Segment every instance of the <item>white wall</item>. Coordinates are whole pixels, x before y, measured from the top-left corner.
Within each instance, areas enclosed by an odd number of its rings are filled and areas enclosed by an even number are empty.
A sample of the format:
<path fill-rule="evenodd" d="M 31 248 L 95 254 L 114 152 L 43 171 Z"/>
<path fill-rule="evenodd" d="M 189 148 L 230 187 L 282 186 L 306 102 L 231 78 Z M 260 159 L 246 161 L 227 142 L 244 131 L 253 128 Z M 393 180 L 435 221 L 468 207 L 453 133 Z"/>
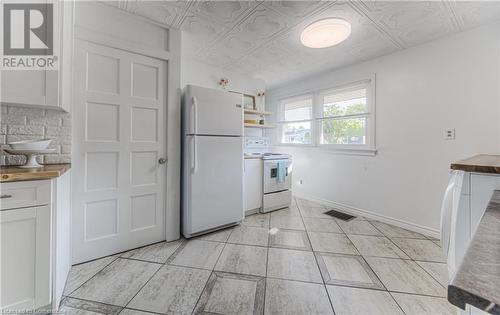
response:
<path fill-rule="evenodd" d="M 257 79 L 244 75 L 202 63 L 189 58 L 185 56 L 187 54 L 182 54 L 181 61 L 181 87 L 183 88 L 185 85 L 190 84 L 213 88 L 220 88 L 218 85 L 218 81 L 222 78 L 228 78 L 230 82 L 228 90 L 246 93 L 254 95 L 265 89 L 265 83 L 262 79 Z"/>
<path fill-rule="evenodd" d="M 311 89 L 338 85 L 376 73 L 376 97 L 377 115 L 376 138 L 378 153 L 375 157 L 339 155 L 316 148 L 305 148 L 277 147 L 276 150 L 291 153 L 294 159 L 294 193 L 298 195 L 348 206 L 357 209 L 368 211 L 368 215 L 384 217 L 400 221 L 400 225 L 426 232 L 437 232 L 439 228 L 441 199 L 447 182 L 450 162 L 479 153 L 499 154 L 500 148 L 500 97 L 498 92 L 499 82 L 500 37 L 499 24 L 482 27 L 359 64 L 282 86 L 267 92 L 266 108 L 272 111 L 280 96 Z M 444 130 L 448 128 L 456 128 L 456 141 L 444 141 Z"/>

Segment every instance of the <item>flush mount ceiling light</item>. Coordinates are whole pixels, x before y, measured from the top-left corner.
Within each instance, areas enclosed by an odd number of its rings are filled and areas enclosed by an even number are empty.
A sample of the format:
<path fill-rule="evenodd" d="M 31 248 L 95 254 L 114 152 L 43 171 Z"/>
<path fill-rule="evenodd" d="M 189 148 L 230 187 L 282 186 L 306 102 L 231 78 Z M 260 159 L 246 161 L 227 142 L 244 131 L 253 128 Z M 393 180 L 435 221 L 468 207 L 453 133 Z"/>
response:
<path fill-rule="evenodd" d="M 333 46 L 345 40 L 351 34 L 351 24 L 343 19 L 337 18 L 329 18 L 325 19 L 319 20 L 307 26 L 301 33 L 301 41 L 304 46 L 312 48 L 324 48 Z"/>

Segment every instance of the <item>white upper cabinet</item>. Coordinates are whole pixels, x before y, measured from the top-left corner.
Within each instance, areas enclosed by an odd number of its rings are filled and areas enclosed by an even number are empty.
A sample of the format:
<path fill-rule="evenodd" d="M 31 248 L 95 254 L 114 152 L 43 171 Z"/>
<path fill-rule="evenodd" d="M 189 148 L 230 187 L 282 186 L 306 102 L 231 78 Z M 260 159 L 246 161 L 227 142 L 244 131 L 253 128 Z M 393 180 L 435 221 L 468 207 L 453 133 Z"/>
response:
<path fill-rule="evenodd" d="M 53 31 L 52 44 L 47 40 L 50 36 L 43 38 L 46 42 L 40 41 L 35 35 L 31 34 L 29 44 L 29 49 L 48 43 L 53 46 L 53 55 L 21 55 L 24 51 L 18 51 L 13 55 L 5 55 L 6 58 L 14 58 L 18 63 L 20 58 L 25 61 L 35 60 L 46 61 L 51 58 L 55 58 L 55 67 L 37 68 L 33 70 L 16 70 L 12 67 L 3 67 L 1 71 L 1 88 L 0 99 L 2 104 L 57 109 L 69 111 L 71 103 L 71 66 L 73 27 L 73 1 L 46 1 L 53 6 L 46 6 L 43 11 L 43 23 L 52 24 Z M 11 41 L 10 48 L 26 49 L 26 46 L 21 47 L 19 43 Z M 1 13 L 9 15 L 12 20 L 20 17 L 11 11 Z M 11 29 L 12 38 L 22 37 L 16 29 Z M 52 20 L 47 13 L 51 8 L 53 12 Z M 24 21 L 24 27 L 30 24 L 32 20 Z M 5 5 L 2 10 L 10 10 Z M 36 35 L 36 31 L 29 30 Z M 33 17 L 37 15 L 30 12 Z"/>

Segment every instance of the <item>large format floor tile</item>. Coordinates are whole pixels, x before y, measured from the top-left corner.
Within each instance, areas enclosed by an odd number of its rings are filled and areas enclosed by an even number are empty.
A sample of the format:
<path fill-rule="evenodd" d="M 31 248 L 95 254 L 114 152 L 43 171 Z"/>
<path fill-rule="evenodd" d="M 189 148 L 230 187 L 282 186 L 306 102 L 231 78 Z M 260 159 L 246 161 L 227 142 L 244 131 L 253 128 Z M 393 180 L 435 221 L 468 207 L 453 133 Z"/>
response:
<path fill-rule="evenodd" d="M 397 258 L 408 259 L 410 258 L 389 239 L 385 237 L 372 236 L 358 235 L 347 235 L 362 256 L 368 256 L 384 257 L 393 258 Z"/>
<path fill-rule="evenodd" d="M 267 246 L 268 242 L 269 231 L 267 228 L 263 228 L 246 226 L 240 226 L 235 228 L 228 239 L 228 243 L 231 243 L 248 245 Z"/>
<path fill-rule="evenodd" d="M 341 229 L 347 234 L 354 234 L 367 235 L 382 236 L 382 234 L 368 221 L 360 220 L 344 221 L 340 220 L 336 220 Z"/>
<path fill-rule="evenodd" d="M 209 277 L 211 272 L 206 270 L 164 265 L 142 289 L 138 293 L 126 307 L 158 313 L 179 314 L 191 314 L 204 287 Z"/>
<path fill-rule="evenodd" d="M 124 258 L 128 258 L 147 261 L 161 263 L 165 263 L 170 256 L 174 253 L 181 243 L 181 241 L 176 241 L 172 242 L 163 242 L 139 248 L 123 253 L 120 257 Z"/>
<path fill-rule="evenodd" d="M 305 231 L 293 230 L 278 229 L 272 228 L 270 232 L 270 237 L 269 246 L 274 247 L 307 250 L 311 250 L 311 246 L 307 235 Z"/>
<path fill-rule="evenodd" d="M 312 201 L 304 199 L 299 198 L 295 198 L 296 202 L 298 207 L 302 210 L 302 208 L 312 208 L 321 209 L 324 211 L 326 211 L 326 207 L 323 205 L 319 203 Z"/>
<path fill-rule="evenodd" d="M 303 218 L 304 223 L 307 230 L 307 231 L 314 232 L 320 232 L 341 233 L 342 235 L 343 231 L 340 228 L 336 222 L 337 221 L 332 219 L 318 218 Z"/>
<path fill-rule="evenodd" d="M 356 288 L 344 287 L 327 285 L 327 289 L 336 315 L 364 315 L 368 314 L 373 315 L 405 315 L 391 296 L 388 291 L 382 291 Z"/>
<path fill-rule="evenodd" d="M 275 248 L 269 248 L 268 259 L 267 276 L 277 278 L 302 281 L 322 283 L 322 278 L 314 257 L 313 253 L 304 251 Z"/>
<path fill-rule="evenodd" d="M 334 314 L 324 286 L 319 284 L 267 278 L 266 284 L 265 314 L 294 314 L 298 315 L 311 314 Z"/>
<path fill-rule="evenodd" d="M 154 313 L 153 313 L 142 311 L 134 310 L 125 308 L 118 314 L 121 315 L 154 315 Z"/>
<path fill-rule="evenodd" d="M 389 314 L 453 314 L 454 308 L 444 298 L 448 279 L 446 264 L 442 263 L 441 250 L 436 240 L 398 227 L 360 217 L 345 222 L 325 214 L 330 208 L 311 201 L 294 199 L 290 207 L 269 213 L 252 215 L 245 218 L 240 226 L 225 229 L 184 241 L 155 244 L 72 267 L 64 293 L 67 296 L 59 309 L 71 315 L 227 314 L 264 314 L 309 314 Z"/>
<path fill-rule="evenodd" d="M 61 302 L 60 308 L 58 313 L 61 313 L 71 315 L 94 315 L 101 314 L 112 315 L 116 315 L 121 312 L 121 307 L 101 303 L 92 301 L 89 301 L 66 297 Z"/>
<path fill-rule="evenodd" d="M 448 269 L 446 263 L 426 262 L 417 261 L 415 262 L 419 265 L 426 271 L 443 286 L 446 287 L 448 286 L 449 278 L 448 273 Z"/>
<path fill-rule="evenodd" d="M 398 227 L 381 222 L 377 221 L 369 221 L 386 236 L 390 238 L 395 238 L 399 237 L 408 238 L 412 238 L 427 239 L 424 235 L 411 231 Z"/>
<path fill-rule="evenodd" d="M 64 295 L 68 295 L 79 287 L 112 262 L 118 258 L 113 256 L 109 256 L 103 258 L 92 261 L 85 263 L 73 266 L 70 271 L 68 275 L 64 291 Z"/>
<path fill-rule="evenodd" d="M 347 236 L 340 234 L 317 232 L 308 232 L 309 237 L 312 247 L 314 251 L 326 252 L 346 254 L 358 255 L 358 252 Z"/>
<path fill-rule="evenodd" d="M 399 293 L 391 293 L 391 294 L 404 311 L 406 315 L 417 315 L 430 314 L 449 315 L 453 315 L 457 314 L 457 309 L 453 305 L 448 302 L 446 298 L 431 297 L 427 296 L 414 295 Z"/>
<path fill-rule="evenodd" d="M 113 305 L 124 306 L 130 301 L 139 290 L 161 266 L 159 264 L 133 260 L 119 258 L 102 270 L 78 289 L 71 294 L 72 297 L 95 301 Z"/>
<path fill-rule="evenodd" d="M 440 247 L 431 241 L 430 240 L 416 239 L 396 238 L 392 241 L 414 260 L 428 261 L 441 262 L 445 262 L 444 256 Z"/>
<path fill-rule="evenodd" d="M 326 253 L 321 253 L 317 252 L 315 254 L 325 283 L 351 286 L 378 289 L 384 289 L 383 285 L 368 265 L 361 256 Z"/>
<path fill-rule="evenodd" d="M 213 232 L 205 235 L 200 236 L 195 239 L 199 240 L 213 241 L 222 242 L 226 242 L 232 232 L 233 228 L 227 228 L 222 230 Z"/>
<path fill-rule="evenodd" d="M 226 245 L 215 267 L 215 270 L 220 271 L 261 276 L 266 276 L 267 256 L 267 248 L 247 245 L 227 244 Z"/>
<path fill-rule="evenodd" d="M 213 272 L 204 290 L 196 307 L 194 314 L 248 314 L 250 315 L 263 313 L 265 282 L 265 278 L 245 275 L 239 275 L 217 272 Z"/>
<path fill-rule="evenodd" d="M 300 211 L 301 215 L 305 218 L 309 217 L 310 218 L 316 218 L 333 219 L 332 217 L 324 213 L 324 212 L 328 211 L 324 208 L 322 208 L 300 207 Z"/>
<path fill-rule="evenodd" d="M 178 250 L 168 260 L 170 264 L 182 266 L 199 268 L 212 270 L 216 263 L 224 246 L 224 243 L 215 242 L 198 240 L 192 240 L 182 244 Z"/>
<path fill-rule="evenodd" d="M 270 215 L 269 213 L 263 214 L 257 213 L 259 214 L 248 215 L 250 216 L 245 217 L 243 221 L 242 220 L 242 225 L 249 226 L 260 227 L 267 228 L 269 227 Z"/>
<path fill-rule="evenodd" d="M 393 291 L 419 294 L 435 296 L 446 296 L 446 290 L 435 280 L 413 261 L 409 260 L 392 259 L 373 257 L 365 257 L 369 265 L 389 291 Z"/>
<path fill-rule="evenodd" d="M 270 227 L 273 228 L 288 229 L 301 230 L 305 230 L 305 228 L 301 217 L 300 216 L 296 216 L 285 213 L 276 212 L 271 214 Z"/>

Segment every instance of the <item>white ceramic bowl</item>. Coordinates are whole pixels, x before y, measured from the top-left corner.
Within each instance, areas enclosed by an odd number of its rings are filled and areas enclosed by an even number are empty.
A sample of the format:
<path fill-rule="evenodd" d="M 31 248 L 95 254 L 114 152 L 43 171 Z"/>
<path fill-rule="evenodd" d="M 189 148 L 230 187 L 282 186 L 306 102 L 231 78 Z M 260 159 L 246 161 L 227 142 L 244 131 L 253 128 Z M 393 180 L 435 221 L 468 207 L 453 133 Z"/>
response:
<path fill-rule="evenodd" d="M 12 142 L 8 143 L 8 145 L 12 148 L 10 149 L 19 150 L 45 150 L 50 144 L 52 140 L 53 139 L 42 139 L 38 140 L 27 140 Z"/>

